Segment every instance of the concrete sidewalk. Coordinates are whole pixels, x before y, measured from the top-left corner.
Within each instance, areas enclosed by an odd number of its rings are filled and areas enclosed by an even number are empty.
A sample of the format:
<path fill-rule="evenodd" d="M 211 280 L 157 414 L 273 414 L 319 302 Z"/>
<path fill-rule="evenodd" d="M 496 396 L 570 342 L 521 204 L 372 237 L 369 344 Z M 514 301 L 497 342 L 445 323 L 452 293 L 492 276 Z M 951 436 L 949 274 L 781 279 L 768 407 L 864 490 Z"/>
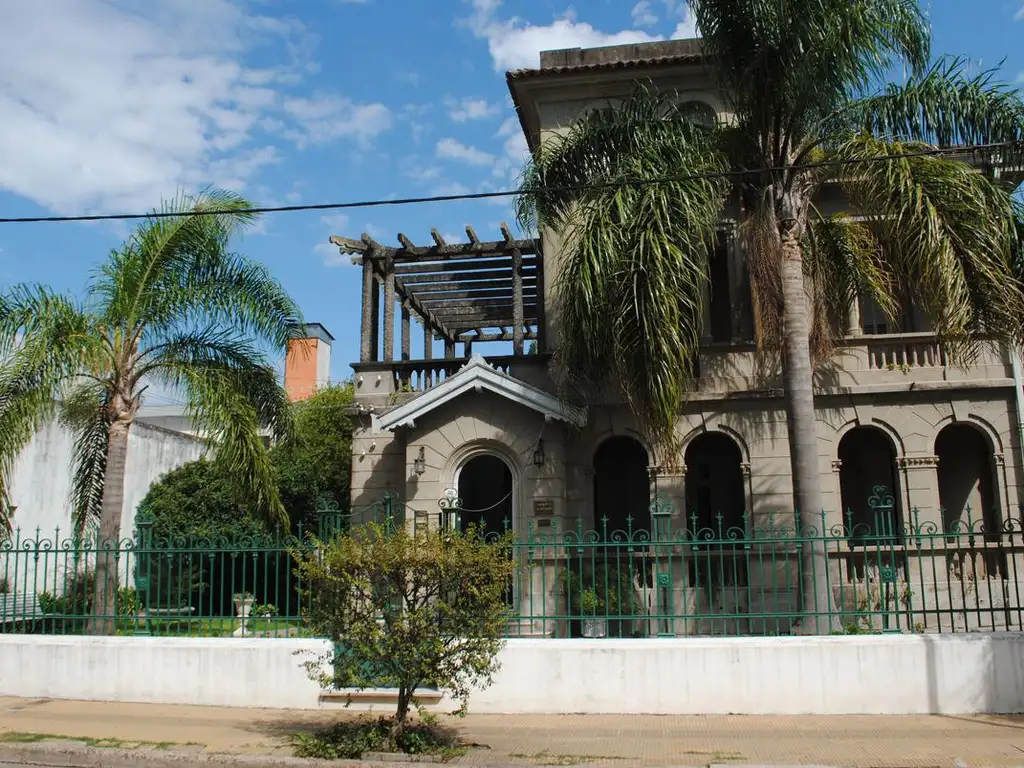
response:
<path fill-rule="evenodd" d="M 456 762 L 471 765 L 605 765 L 618 767 L 727 764 L 811 765 L 892 767 L 927 766 L 1024 766 L 1024 717 L 936 717 L 856 716 L 835 717 L 663 716 L 472 716 L 450 720 L 467 741 L 490 748 L 472 750 Z M 288 740 L 293 733 L 310 730 L 350 714 L 343 711 L 310 712 L 0 698 L 0 742 L 13 740 L 11 734 L 43 734 L 106 742 L 106 746 L 123 747 L 159 744 L 194 745 L 193 750 L 242 755 L 289 755 Z"/>

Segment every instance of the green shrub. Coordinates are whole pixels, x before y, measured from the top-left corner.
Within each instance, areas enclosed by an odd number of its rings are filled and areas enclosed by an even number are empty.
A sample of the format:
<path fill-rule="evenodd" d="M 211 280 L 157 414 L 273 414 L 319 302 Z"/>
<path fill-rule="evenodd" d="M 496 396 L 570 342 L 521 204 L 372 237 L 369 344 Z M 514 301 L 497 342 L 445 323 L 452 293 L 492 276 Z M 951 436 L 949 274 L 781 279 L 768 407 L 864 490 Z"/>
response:
<path fill-rule="evenodd" d="M 317 655 L 305 665 L 310 677 L 324 687 L 355 689 L 382 687 L 397 689 L 396 730 L 404 727 L 418 687 L 431 685 L 445 692 L 465 711 L 472 688 L 489 686 L 498 667 L 497 654 L 502 647 L 509 611 L 505 598 L 514 568 L 510 555 L 511 533 L 494 543 L 487 542 L 474 528 L 466 533 L 390 526 L 372 523 L 338 534 L 327 543 L 317 542 L 312 551 L 297 552 L 298 570 L 308 602 L 310 628 L 315 635 L 329 638 L 340 651 Z"/>
<path fill-rule="evenodd" d="M 258 604 L 253 606 L 250 612 L 250 616 L 256 618 L 269 618 L 278 615 L 278 611 L 275 605 L 269 603 L 267 604 Z"/>
<path fill-rule="evenodd" d="M 339 723 L 311 734 L 302 734 L 294 737 L 294 752 L 297 757 L 329 760 L 358 759 L 366 752 L 400 752 L 415 755 L 433 754 L 448 758 L 455 756 L 464 750 L 457 734 L 453 729 L 438 725 L 431 717 L 397 728 L 395 720 L 388 718 L 371 719 L 360 718 Z"/>

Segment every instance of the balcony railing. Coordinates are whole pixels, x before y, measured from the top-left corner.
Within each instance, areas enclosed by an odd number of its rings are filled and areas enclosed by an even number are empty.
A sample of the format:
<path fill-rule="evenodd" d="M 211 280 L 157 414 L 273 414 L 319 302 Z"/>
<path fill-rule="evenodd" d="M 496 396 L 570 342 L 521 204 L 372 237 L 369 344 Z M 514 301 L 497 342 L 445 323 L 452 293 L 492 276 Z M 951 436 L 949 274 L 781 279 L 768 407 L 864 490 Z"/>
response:
<path fill-rule="evenodd" d="M 905 372 L 914 367 L 923 368 L 946 367 L 948 363 L 945 352 L 933 334 L 903 334 L 895 335 L 864 336 L 851 340 L 847 343 L 852 346 L 864 345 L 867 350 L 867 367 L 872 370 L 900 370 Z"/>

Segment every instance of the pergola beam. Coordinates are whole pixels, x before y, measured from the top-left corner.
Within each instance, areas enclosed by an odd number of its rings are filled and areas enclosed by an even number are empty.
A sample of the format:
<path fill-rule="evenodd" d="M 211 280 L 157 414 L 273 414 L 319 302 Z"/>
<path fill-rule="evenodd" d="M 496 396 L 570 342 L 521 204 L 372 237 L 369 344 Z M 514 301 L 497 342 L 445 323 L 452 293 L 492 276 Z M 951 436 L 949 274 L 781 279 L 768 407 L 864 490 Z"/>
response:
<path fill-rule="evenodd" d="M 470 301 L 478 299 L 501 299 L 510 301 L 514 299 L 512 290 L 510 286 L 500 288 L 468 291 L 464 290 L 441 290 L 434 292 L 419 292 L 418 296 L 426 303 L 440 300 L 451 301 Z M 536 300 L 538 295 L 535 287 L 523 289 L 523 298 Z"/>
<path fill-rule="evenodd" d="M 454 340 L 455 336 L 446 326 L 442 319 L 438 318 L 432 310 L 425 306 L 415 294 L 409 291 L 402 280 L 394 275 L 394 292 L 397 297 L 409 305 L 412 310 L 416 312 L 423 322 L 431 327 L 445 339 L 450 339 Z M 369 259 L 383 280 L 387 280 L 384 271 L 379 266 L 379 262 L 375 259 Z"/>
<path fill-rule="evenodd" d="M 500 224 L 501 240 L 482 242 L 472 226 L 465 227 L 468 242 L 449 244 L 436 228 L 431 230 L 432 245 L 417 245 L 406 233 L 397 233 L 398 247 L 385 246 L 365 232 L 359 239 L 331 236 L 330 241 L 343 253 L 353 254 L 364 267 L 363 343 L 360 357 L 410 358 L 411 316 L 414 312 L 424 323 L 424 349 L 429 349 L 436 335 L 445 341 L 446 356 L 452 355 L 455 342 L 513 340 L 516 354 L 523 354 L 523 339 L 534 338 L 542 331 L 534 327 L 543 313 L 541 241 L 534 239 L 516 239 L 506 223 Z M 396 329 L 395 303 L 401 304 L 400 327 Z M 475 330 L 469 335 L 454 333 L 454 328 Z M 384 302 L 383 322 L 378 321 L 381 298 Z M 500 332 L 483 331 L 499 327 Z M 396 348 L 400 335 L 400 353 Z"/>
<path fill-rule="evenodd" d="M 503 256 L 477 260 L 450 261 L 439 263 L 408 263 L 396 265 L 396 274 L 404 277 L 416 275 L 438 274 L 447 276 L 453 273 L 465 272 L 470 273 L 488 270 L 502 270 L 506 272 L 511 268 L 512 258 Z M 524 257 L 523 262 L 524 269 L 537 270 L 539 259 Z M 449 277 L 443 277 L 439 279 L 452 279 Z"/>
<path fill-rule="evenodd" d="M 417 261 L 501 255 L 507 254 L 512 247 L 517 247 L 523 254 L 538 255 L 540 246 L 534 239 L 522 240 L 484 242 L 477 239 L 468 243 L 464 243 L 427 246 L 403 246 L 399 248 L 384 246 L 365 233 L 360 240 L 335 236 L 330 236 L 330 242 L 347 254 L 362 255 L 372 250 L 375 258 L 392 257 L 396 263 L 405 263 Z M 467 227 L 467 235 L 471 232 L 476 236 L 471 227 Z"/>
<path fill-rule="evenodd" d="M 503 330 L 497 333 L 488 333 L 484 332 L 479 329 L 474 329 L 473 331 L 463 332 L 459 334 L 460 340 L 468 339 L 473 342 L 484 342 L 509 341 L 513 339 L 513 334 L 511 330 Z M 523 330 L 523 338 L 527 340 L 536 340 L 539 336 L 535 329 Z"/>
<path fill-rule="evenodd" d="M 513 286 L 512 279 L 493 279 L 487 280 L 472 281 L 467 283 L 452 281 L 446 281 L 434 283 L 424 283 L 416 284 L 416 294 L 422 297 L 436 294 L 440 292 L 448 292 L 457 288 L 465 291 L 504 290 L 511 295 Z M 537 285 L 534 279 L 524 280 L 524 291 L 537 290 Z M 410 284 L 406 280 L 406 285 Z"/>

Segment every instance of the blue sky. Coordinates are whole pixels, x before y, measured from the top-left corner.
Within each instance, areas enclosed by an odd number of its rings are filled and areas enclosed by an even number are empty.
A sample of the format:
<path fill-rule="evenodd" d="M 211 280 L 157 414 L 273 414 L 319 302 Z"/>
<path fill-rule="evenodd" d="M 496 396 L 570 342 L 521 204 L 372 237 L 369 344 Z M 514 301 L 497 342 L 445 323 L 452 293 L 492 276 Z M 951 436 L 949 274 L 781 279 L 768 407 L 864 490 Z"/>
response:
<path fill-rule="evenodd" d="M 177 190 L 213 184 L 238 189 L 260 204 L 312 203 L 494 190 L 513 186 L 525 147 L 504 83 L 505 69 L 536 65 L 539 50 L 685 36 L 694 29 L 682 0 L 524 0 L 34 0 L 5 4 L 0 32 L 0 212 L 5 216 L 147 210 Z M 327 245 L 328 235 L 369 233 L 391 243 L 400 230 L 416 241 L 428 241 L 431 226 L 455 240 L 469 223 L 485 238 L 512 216 L 508 202 L 482 201 L 357 210 L 342 214 L 292 213 L 267 216 L 237 247 L 267 264 L 299 301 L 308 320 L 322 322 L 336 337 L 331 376 L 345 379 L 358 352 L 359 282 L 357 270 Z M 80 292 L 91 270 L 126 232 L 120 225 L 101 224 L 0 225 L 0 284 L 39 280 L 61 290 Z M 1024 81 L 1024 0 L 932 0 L 936 52 L 963 54 L 987 67 L 1005 60 L 1004 79 Z"/>

